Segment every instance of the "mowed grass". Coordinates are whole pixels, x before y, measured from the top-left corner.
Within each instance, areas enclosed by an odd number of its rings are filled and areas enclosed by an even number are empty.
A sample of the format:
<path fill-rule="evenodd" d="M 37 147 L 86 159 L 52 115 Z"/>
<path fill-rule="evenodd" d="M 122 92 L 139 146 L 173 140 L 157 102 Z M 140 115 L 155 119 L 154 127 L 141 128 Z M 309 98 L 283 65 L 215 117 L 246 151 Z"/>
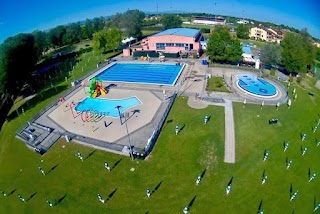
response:
<path fill-rule="evenodd" d="M 193 109 L 187 106 L 187 98 L 181 97 L 176 100 L 153 151 L 147 160 L 136 160 L 132 161 L 128 158 L 61 140 L 47 153 L 42 157 L 27 149 L 22 142 L 14 138 L 13 132 L 19 127 L 17 118 L 5 124 L 0 134 L 0 188 L 6 192 L 16 191 L 7 198 L 0 196 L 0 213 L 151 213 L 182 213 L 182 208 L 192 202 L 190 213 L 256 213 L 261 200 L 263 210 L 267 213 L 293 213 L 311 213 L 313 209 L 313 200 L 316 195 L 319 204 L 320 196 L 319 191 L 320 177 L 308 184 L 308 167 L 313 172 L 320 173 L 320 146 L 316 148 L 316 138 L 320 140 L 320 130 L 313 135 L 312 130 L 319 111 L 319 96 L 310 97 L 302 88 L 297 87 L 298 99 L 294 102 L 289 110 L 284 104 L 277 110 L 272 106 L 247 105 L 244 109 L 242 103 L 234 103 L 234 110 L 236 133 L 236 164 L 224 164 L 224 108 L 211 106 L 201 110 Z M 289 202 L 289 190 L 292 183 L 293 191 L 300 190 L 295 201 Z M 231 195 L 226 196 L 225 188 L 232 176 L 233 180 Z M 39 163 L 47 171 L 56 167 L 44 177 L 36 168 Z M 27 198 L 36 193 L 27 203 L 21 203 L 17 197 L 18 193 Z M 199 186 L 195 185 L 196 177 L 206 169 L 205 174 Z M 117 164 L 110 173 L 105 170 L 103 164 L 106 159 L 112 167 Z M 261 185 L 261 178 L 264 169 L 269 177 L 265 185 Z M 98 201 L 97 192 L 106 199 L 110 194 L 109 200 L 104 205 Z M 266 162 L 262 162 L 264 149 L 269 150 L 270 155 Z M 279 125 L 273 125 L 267 123 L 270 118 L 279 118 Z M 290 143 L 289 150 L 283 153 L 283 143 L 287 139 Z M 54 203 L 60 202 L 51 209 L 45 202 L 46 197 Z M 293 161 L 291 169 L 287 170 L 285 161 L 286 157 Z M 81 162 L 75 155 L 79 149 L 86 161 Z M 152 190 L 158 187 L 149 199 L 145 192 L 148 187 Z M 173 133 L 176 124 L 183 128 L 177 136 Z M 301 156 L 300 145 L 308 148 L 306 156 Z M 207 112 L 211 117 L 207 125 L 202 124 Z M 307 133 L 307 141 L 301 142 L 300 133 Z"/>
<path fill-rule="evenodd" d="M 222 77 L 212 77 L 207 80 L 207 86 L 206 90 L 212 92 L 212 91 L 225 92 L 229 92 L 229 91 L 226 87 L 224 81 Z"/>

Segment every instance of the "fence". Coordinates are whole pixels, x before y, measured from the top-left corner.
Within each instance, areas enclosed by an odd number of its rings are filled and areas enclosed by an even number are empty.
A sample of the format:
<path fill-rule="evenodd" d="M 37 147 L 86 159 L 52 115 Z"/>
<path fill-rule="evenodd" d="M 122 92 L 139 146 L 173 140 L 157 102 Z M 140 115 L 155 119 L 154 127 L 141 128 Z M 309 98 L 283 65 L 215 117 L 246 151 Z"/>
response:
<path fill-rule="evenodd" d="M 174 102 L 176 98 L 177 94 L 176 93 L 171 96 L 171 97 L 167 107 L 164 112 L 164 113 L 159 122 L 158 125 L 153 132 L 152 136 L 148 139 L 148 142 L 146 146 L 145 147 L 145 151 L 143 155 L 143 157 L 146 157 L 152 150 L 158 137 L 160 133 L 164 123 L 167 117 Z"/>

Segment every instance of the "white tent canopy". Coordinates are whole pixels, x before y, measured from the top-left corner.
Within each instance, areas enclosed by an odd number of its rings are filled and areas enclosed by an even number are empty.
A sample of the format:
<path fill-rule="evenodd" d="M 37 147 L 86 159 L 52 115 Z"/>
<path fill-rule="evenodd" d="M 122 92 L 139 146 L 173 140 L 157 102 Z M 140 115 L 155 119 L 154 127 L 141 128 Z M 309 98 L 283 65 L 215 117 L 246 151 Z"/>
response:
<path fill-rule="evenodd" d="M 137 39 L 135 38 L 131 36 L 132 37 L 129 37 L 125 39 L 122 40 L 122 43 L 125 44 L 135 40 Z"/>

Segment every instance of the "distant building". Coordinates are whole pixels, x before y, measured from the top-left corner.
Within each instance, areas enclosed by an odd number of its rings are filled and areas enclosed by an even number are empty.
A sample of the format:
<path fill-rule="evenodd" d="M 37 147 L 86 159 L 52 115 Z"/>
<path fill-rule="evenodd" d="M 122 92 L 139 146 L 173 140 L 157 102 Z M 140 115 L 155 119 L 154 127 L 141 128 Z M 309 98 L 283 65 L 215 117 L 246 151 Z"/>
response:
<path fill-rule="evenodd" d="M 247 20 L 241 19 L 236 22 L 239 24 L 247 24 L 251 23 Z"/>
<path fill-rule="evenodd" d="M 161 16 L 157 15 L 146 15 L 146 18 L 145 16 L 144 21 L 159 20 L 161 19 Z"/>
<path fill-rule="evenodd" d="M 226 19 L 220 16 L 216 17 L 194 17 L 193 24 L 208 25 L 225 25 L 226 23 Z"/>
<path fill-rule="evenodd" d="M 314 45 L 319 48 L 320 48 L 320 42 L 314 42 Z"/>
<path fill-rule="evenodd" d="M 265 27 L 260 25 L 261 26 L 251 28 L 250 31 L 250 38 L 257 40 L 261 40 L 269 42 L 273 42 L 280 43 L 280 42 L 283 38 L 284 35 L 282 31 L 280 30 L 279 30 L 268 28 Z"/>
<path fill-rule="evenodd" d="M 189 52 L 189 51 L 193 52 L 200 53 L 202 49 L 200 42 L 205 40 L 202 34 L 199 29 L 183 28 L 174 28 L 172 29 L 168 29 L 143 39 L 140 45 L 138 46 L 131 47 L 132 51 L 145 51 L 168 52 Z"/>

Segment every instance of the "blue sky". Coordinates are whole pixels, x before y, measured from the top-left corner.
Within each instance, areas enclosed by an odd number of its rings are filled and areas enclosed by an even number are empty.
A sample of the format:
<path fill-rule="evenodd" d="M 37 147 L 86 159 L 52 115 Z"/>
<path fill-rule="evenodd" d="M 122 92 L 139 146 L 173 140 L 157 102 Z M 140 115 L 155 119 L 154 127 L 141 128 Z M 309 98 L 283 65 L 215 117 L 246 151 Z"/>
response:
<path fill-rule="evenodd" d="M 123 12 L 129 9 L 137 9 L 149 12 L 156 12 L 158 6 L 158 11 L 173 11 L 202 12 L 248 18 L 264 21 L 269 21 L 278 24 L 283 24 L 300 29 L 306 27 L 311 35 L 320 38 L 320 16 L 319 3 L 315 0 L 306 0 L 302 1 L 292 0 L 279 0 L 275 1 L 267 0 L 200 0 L 138 0 L 57 0 L 53 1 L 43 0 L 0 0 L 0 43 L 6 38 L 22 32 L 22 33 L 31 32 L 36 29 L 45 30 L 56 26 L 60 24 L 65 24 L 90 18 L 115 14 L 117 12 Z"/>

